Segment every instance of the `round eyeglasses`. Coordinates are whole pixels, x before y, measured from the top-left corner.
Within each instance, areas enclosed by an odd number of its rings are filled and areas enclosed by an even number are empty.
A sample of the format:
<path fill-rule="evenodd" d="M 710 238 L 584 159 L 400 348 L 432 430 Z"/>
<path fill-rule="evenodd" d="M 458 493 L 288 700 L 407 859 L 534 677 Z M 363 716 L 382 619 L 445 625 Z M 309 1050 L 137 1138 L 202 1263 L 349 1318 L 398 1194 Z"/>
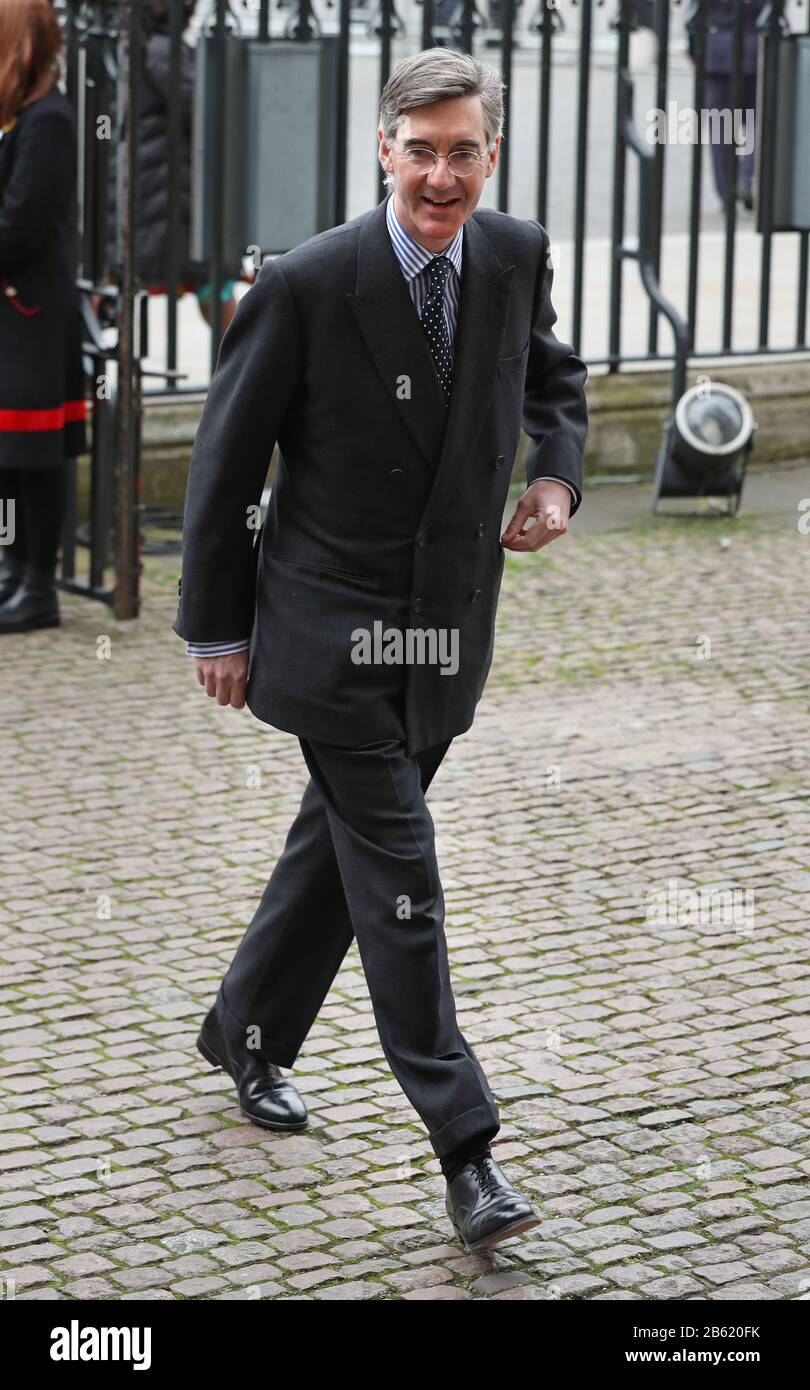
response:
<path fill-rule="evenodd" d="M 461 178 L 468 177 L 479 171 L 484 162 L 484 155 L 470 150 L 454 150 L 448 156 L 440 155 L 428 147 L 404 147 L 394 144 L 402 158 L 416 173 L 427 174 L 432 172 L 439 159 L 446 159 L 448 169 L 454 175 Z M 495 149 L 495 144 L 487 144 L 485 153 Z"/>

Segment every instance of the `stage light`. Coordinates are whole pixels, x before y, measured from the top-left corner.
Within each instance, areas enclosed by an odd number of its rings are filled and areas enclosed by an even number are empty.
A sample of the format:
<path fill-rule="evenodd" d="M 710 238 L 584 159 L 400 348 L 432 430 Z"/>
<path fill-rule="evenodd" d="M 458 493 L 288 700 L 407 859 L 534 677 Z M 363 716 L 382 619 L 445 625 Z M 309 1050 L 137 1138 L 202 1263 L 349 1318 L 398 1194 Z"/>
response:
<path fill-rule="evenodd" d="M 700 383 L 688 389 L 678 400 L 674 414 L 667 422 L 656 469 L 653 511 L 657 513 L 659 500 L 663 498 L 705 498 L 708 504 L 724 514 L 734 515 L 739 507 L 746 466 L 757 426 L 749 403 L 737 389 L 727 384 L 713 381 Z M 717 507 L 717 499 L 726 499 L 726 506 Z"/>

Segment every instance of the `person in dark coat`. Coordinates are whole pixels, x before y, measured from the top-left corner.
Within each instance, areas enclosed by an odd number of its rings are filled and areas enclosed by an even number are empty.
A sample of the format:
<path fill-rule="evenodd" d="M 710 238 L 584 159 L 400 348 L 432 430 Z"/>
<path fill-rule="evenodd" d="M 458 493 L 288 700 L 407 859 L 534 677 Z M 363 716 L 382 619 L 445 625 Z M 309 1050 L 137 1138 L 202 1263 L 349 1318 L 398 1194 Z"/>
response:
<path fill-rule="evenodd" d="M 50 0 L 0 0 L 0 423 L 0 489 L 5 513 L 0 548 L 6 558 L 0 581 L 0 634 L 59 625 L 55 572 L 64 511 L 65 459 L 86 452 L 82 321 L 71 250 L 77 156 L 76 126 L 72 108 L 57 84 L 61 34 Z"/>
<path fill-rule="evenodd" d="M 488 1147 L 501 1122 L 484 1070 L 458 1027 L 448 965 L 442 890 L 426 791 L 454 738 L 470 728 L 493 656 L 495 618 L 507 550 L 532 553 L 560 537 L 581 501 L 587 414 L 585 363 L 554 334 L 550 237 L 540 224 L 477 206 L 486 180 L 494 174 L 503 121 L 501 76 L 469 55 L 434 46 L 396 66 L 383 92 L 378 132 L 380 164 L 394 189 L 384 203 L 264 264 L 225 334 L 189 465 L 176 631 L 197 661 L 197 678 L 208 695 L 297 736 L 311 777 L 281 856 L 199 1034 L 199 1051 L 234 1078 L 243 1114 L 272 1129 L 301 1129 L 308 1119 L 303 1099 L 279 1069 L 292 1066 L 351 942 L 357 940 L 385 1057 L 425 1128 L 447 1183 L 446 1211 L 467 1249 L 483 1249 L 535 1225 L 538 1214 L 501 1171 Z M 521 424 L 532 442 L 525 459 L 527 486 L 505 531 L 501 527 Z M 258 549 L 254 544 L 256 515 L 275 442 L 281 453 Z"/>
<path fill-rule="evenodd" d="M 708 0 L 706 7 L 705 79 L 704 96 L 706 108 L 710 110 L 730 109 L 731 102 L 736 10 L 742 8 L 742 51 L 739 104 L 744 116 L 746 145 L 750 143 L 751 149 L 740 155 L 732 155 L 736 165 L 736 196 L 749 210 L 753 205 L 752 185 L 755 153 L 753 132 L 749 132 L 747 112 L 755 112 L 757 57 L 757 21 L 768 0 Z M 714 178 L 718 196 L 726 204 L 728 146 L 714 140 L 711 145 Z M 694 5 L 687 22 L 690 56 L 694 59 L 694 42 L 692 27 L 698 14 Z"/>
<path fill-rule="evenodd" d="M 211 301 L 210 264 L 190 257 L 192 112 L 195 65 L 194 49 L 185 40 L 180 43 L 180 109 L 179 156 L 177 168 L 170 168 L 169 103 L 173 80 L 170 47 L 170 17 L 168 0 L 142 0 L 144 37 L 138 102 L 136 195 L 135 268 L 144 288 L 151 294 L 167 293 L 166 275 L 169 253 L 169 187 L 174 180 L 179 189 L 179 238 L 180 254 L 178 295 L 194 293 L 205 321 L 211 324 Z M 229 326 L 236 308 L 235 281 L 244 278 L 241 264 L 232 263 L 224 267 L 220 295 L 222 303 L 221 332 Z M 107 266 L 110 281 L 118 282 L 116 246 L 116 180 L 111 175 L 107 190 L 108 233 Z M 196 6 L 196 0 L 183 0 L 183 27 L 188 27 Z M 103 296 L 92 297 L 97 312 Z"/>

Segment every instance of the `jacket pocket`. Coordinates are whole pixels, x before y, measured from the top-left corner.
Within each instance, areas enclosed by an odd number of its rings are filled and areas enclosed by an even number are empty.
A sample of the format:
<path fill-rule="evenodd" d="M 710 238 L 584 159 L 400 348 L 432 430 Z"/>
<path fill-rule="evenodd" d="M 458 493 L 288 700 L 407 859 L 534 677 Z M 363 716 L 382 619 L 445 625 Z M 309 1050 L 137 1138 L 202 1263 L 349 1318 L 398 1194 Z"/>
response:
<path fill-rule="evenodd" d="M 518 370 L 526 363 L 531 343 L 529 341 L 523 350 L 518 354 L 512 356 L 499 358 L 498 363 L 498 373 L 499 377 L 506 375 Z"/>
<path fill-rule="evenodd" d="M 377 581 L 374 576 L 348 571 L 331 565 L 312 562 L 306 562 L 281 555 L 275 552 L 269 552 L 271 559 L 287 564 L 318 572 L 343 578 L 356 582 L 372 585 L 376 585 Z"/>

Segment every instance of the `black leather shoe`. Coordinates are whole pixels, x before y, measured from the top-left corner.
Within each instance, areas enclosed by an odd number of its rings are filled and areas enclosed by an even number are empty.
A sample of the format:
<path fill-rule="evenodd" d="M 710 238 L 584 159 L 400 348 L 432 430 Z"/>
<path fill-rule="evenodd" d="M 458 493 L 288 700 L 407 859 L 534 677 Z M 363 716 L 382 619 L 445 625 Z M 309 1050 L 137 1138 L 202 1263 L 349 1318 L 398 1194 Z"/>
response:
<path fill-rule="evenodd" d="M 4 567 L 0 573 L 0 604 L 5 603 L 13 594 L 21 583 L 23 575 L 23 563 L 6 554 Z"/>
<path fill-rule="evenodd" d="M 19 584 L 7 600 L 0 605 L 0 635 L 40 628 L 54 627 L 60 625 L 60 618 L 54 574 L 37 570 L 26 564 Z"/>
<path fill-rule="evenodd" d="M 213 1068 L 221 1067 L 229 1073 L 236 1084 L 242 1114 L 256 1124 L 273 1130 L 297 1131 L 307 1127 L 308 1111 L 302 1098 L 291 1081 L 284 1077 L 280 1067 L 257 1056 L 253 1050 L 227 1039 L 214 1005 L 206 1017 L 197 1040 L 197 1048 Z"/>
<path fill-rule="evenodd" d="M 539 1224 L 540 1218 L 529 1201 L 513 1188 L 490 1155 L 472 1158 L 447 1185 L 445 1204 L 448 1215 L 468 1251 L 485 1249 Z"/>

